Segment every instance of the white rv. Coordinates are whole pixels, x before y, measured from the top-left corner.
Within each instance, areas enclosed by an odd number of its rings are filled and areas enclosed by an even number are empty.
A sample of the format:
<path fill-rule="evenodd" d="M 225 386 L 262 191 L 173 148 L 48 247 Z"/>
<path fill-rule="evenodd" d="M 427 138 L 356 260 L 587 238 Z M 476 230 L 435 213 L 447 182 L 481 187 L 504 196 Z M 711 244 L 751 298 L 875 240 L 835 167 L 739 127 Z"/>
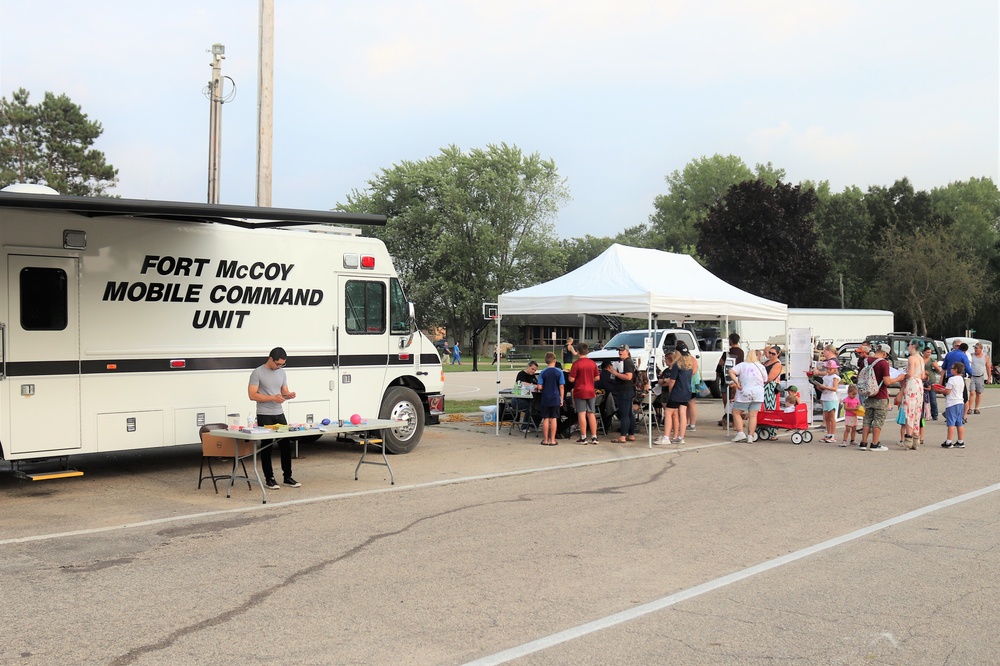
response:
<path fill-rule="evenodd" d="M 384 224 L 383 217 L 283 209 L 0 192 L 0 259 L 5 287 L 0 288 L 0 457 L 12 461 L 197 443 L 201 424 L 226 422 L 227 414 L 240 413 L 244 422 L 253 409 L 246 392 L 250 373 L 276 345 L 286 349 L 289 385 L 299 397 L 284 404 L 289 423 L 367 417 L 397 417 L 407 424 L 387 434 L 387 449 L 407 453 L 419 443 L 425 423 L 434 423 L 444 407 L 442 366 L 432 344 L 413 327 L 412 306 L 406 301 L 384 243 L 335 224 Z"/>

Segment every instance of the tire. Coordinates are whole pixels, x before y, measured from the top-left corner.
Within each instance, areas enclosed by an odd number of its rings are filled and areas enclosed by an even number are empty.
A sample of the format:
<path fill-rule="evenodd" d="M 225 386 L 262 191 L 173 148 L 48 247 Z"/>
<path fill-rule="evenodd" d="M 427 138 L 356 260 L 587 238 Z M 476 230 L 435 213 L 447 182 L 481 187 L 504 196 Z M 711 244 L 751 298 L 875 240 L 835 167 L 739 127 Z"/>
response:
<path fill-rule="evenodd" d="M 708 387 L 712 398 L 719 399 L 721 398 L 721 393 L 719 379 L 709 382 L 705 382 Z"/>
<path fill-rule="evenodd" d="M 386 450 L 394 454 L 407 454 L 415 448 L 421 439 L 425 421 L 425 414 L 423 406 L 415 392 L 411 389 L 399 386 L 390 388 L 386 393 L 379 412 L 379 419 L 401 419 L 407 421 L 407 425 L 399 428 L 383 431 L 385 442 Z"/>
<path fill-rule="evenodd" d="M 813 440 L 813 436 L 812 432 L 808 431 L 806 431 L 802 433 L 803 440 L 806 444 L 807 443 L 811 442 Z"/>
<path fill-rule="evenodd" d="M 802 444 L 803 440 L 803 435 L 798 432 L 793 432 L 791 436 L 791 442 L 796 445 Z"/>
<path fill-rule="evenodd" d="M 768 433 L 766 427 L 758 427 L 756 430 L 756 434 L 757 438 L 761 440 L 765 440 L 769 439 Z"/>

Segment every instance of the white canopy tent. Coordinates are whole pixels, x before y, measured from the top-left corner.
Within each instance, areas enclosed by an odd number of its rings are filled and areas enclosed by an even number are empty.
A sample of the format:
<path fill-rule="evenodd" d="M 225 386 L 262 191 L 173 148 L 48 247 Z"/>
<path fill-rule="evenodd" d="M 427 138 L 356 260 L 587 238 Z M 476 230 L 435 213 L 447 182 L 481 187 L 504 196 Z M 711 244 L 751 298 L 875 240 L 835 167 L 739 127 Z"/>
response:
<path fill-rule="evenodd" d="M 692 256 L 614 244 L 604 252 L 586 264 L 560 277 L 538 285 L 500 295 L 498 311 L 502 315 L 549 314 L 602 314 L 642 318 L 655 314 L 659 319 L 688 320 L 787 320 L 787 306 L 746 292 L 725 282 L 704 268 Z"/>
<path fill-rule="evenodd" d="M 598 257 L 569 273 L 547 282 L 499 296 L 498 311 L 499 315 L 556 314 L 596 314 L 645 318 L 652 338 L 653 319 L 725 321 L 728 330 L 728 320 L 787 320 L 787 306 L 741 290 L 715 276 L 690 256 L 649 249 L 614 244 Z M 652 445 L 651 431 L 648 442 Z"/>

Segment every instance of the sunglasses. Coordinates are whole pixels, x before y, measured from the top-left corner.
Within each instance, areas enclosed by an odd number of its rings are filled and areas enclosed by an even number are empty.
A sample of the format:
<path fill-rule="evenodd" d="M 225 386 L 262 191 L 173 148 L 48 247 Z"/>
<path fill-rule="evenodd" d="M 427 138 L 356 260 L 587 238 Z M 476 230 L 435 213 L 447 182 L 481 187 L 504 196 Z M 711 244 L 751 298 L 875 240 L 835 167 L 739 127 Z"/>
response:
<path fill-rule="evenodd" d="M 286 363 L 286 361 L 274 361 L 275 366 L 278 368 L 284 367 Z"/>

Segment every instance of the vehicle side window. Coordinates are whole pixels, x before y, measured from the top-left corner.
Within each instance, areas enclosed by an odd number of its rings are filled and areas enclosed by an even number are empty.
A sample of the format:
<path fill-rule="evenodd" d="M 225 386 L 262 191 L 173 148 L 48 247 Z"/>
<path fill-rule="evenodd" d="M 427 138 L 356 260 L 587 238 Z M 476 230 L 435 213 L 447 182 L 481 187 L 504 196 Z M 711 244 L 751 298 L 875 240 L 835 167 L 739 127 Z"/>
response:
<path fill-rule="evenodd" d="M 409 321 L 409 311 L 408 304 L 398 279 L 392 278 L 390 281 L 390 334 L 407 334 L 410 332 Z"/>
<path fill-rule="evenodd" d="M 66 330 L 68 322 L 67 276 L 64 270 L 52 268 L 27 267 L 20 270 L 20 318 L 21 328 L 25 330 L 46 331 Z"/>
<path fill-rule="evenodd" d="M 908 340 L 902 339 L 904 340 L 896 339 L 893 343 L 894 352 L 897 359 L 903 359 L 907 358 L 908 354 Z"/>
<path fill-rule="evenodd" d="M 379 281 L 367 281 L 353 280 L 346 283 L 345 294 L 345 326 L 347 333 L 372 335 L 385 333 L 386 328 L 386 305 L 385 284 Z"/>

